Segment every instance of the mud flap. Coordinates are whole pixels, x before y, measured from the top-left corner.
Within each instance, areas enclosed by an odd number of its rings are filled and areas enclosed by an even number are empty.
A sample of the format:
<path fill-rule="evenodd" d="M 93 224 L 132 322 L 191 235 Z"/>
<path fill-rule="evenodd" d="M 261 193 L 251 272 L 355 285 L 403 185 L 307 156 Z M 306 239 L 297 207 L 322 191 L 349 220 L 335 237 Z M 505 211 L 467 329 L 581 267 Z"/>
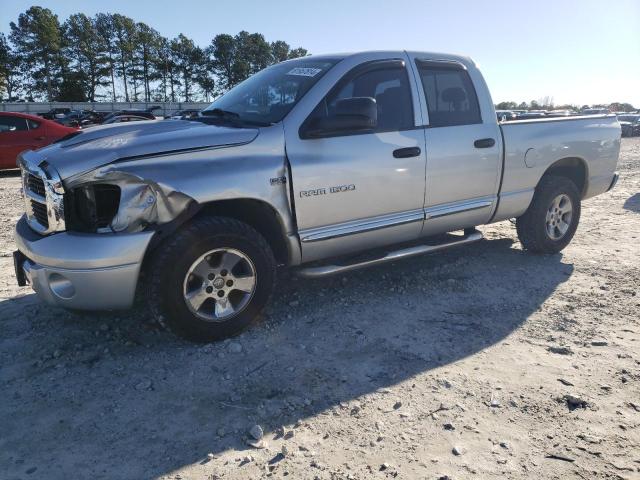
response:
<path fill-rule="evenodd" d="M 23 267 L 23 265 L 26 260 L 26 256 L 22 252 L 18 251 L 14 251 L 13 253 L 14 267 L 15 273 L 17 280 L 18 286 L 24 287 L 28 285 L 27 279 Z"/>

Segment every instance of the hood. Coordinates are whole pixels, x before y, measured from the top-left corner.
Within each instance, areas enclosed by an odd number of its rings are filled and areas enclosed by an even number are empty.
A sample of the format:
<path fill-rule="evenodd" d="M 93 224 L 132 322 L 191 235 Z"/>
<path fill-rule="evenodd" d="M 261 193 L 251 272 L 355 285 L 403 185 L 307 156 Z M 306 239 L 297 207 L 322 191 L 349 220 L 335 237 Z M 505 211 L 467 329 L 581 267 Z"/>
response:
<path fill-rule="evenodd" d="M 36 151 L 23 154 L 25 158 L 36 164 L 45 161 L 55 168 L 62 179 L 81 173 L 86 172 L 121 159 L 195 149 L 232 146 L 249 143 L 259 135 L 259 128 L 236 128 L 205 124 L 200 122 L 179 120 L 164 120 L 162 121 L 144 121 L 92 127 L 79 132 L 68 139 Z"/>

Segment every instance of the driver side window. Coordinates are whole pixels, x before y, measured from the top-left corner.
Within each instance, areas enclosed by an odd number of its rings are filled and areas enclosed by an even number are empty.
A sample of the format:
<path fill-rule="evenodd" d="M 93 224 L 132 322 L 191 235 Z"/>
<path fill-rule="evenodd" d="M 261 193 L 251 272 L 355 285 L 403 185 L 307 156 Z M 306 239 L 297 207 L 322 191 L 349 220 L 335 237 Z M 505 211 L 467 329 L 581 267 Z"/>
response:
<path fill-rule="evenodd" d="M 315 109 L 305 123 L 332 116 L 335 112 L 339 101 L 352 98 L 367 97 L 375 99 L 377 110 L 377 127 L 372 131 L 341 132 L 333 136 L 363 133 L 375 133 L 406 130 L 414 127 L 413 106 L 408 76 L 405 66 L 398 66 L 375 67 L 356 74 L 348 73 Z"/>

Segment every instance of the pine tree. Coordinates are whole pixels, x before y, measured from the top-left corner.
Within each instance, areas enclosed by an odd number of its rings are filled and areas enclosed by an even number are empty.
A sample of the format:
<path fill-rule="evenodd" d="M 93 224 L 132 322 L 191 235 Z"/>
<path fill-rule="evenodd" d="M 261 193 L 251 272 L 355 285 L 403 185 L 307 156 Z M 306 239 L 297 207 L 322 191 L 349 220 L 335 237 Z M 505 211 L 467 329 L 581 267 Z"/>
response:
<path fill-rule="evenodd" d="M 53 100 L 60 85 L 65 62 L 62 55 L 62 40 L 61 27 L 57 17 L 49 9 L 33 6 L 24 13 L 19 15 L 17 23 L 11 22 L 10 26 L 11 30 L 10 39 L 20 60 L 28 80 L 28 88 L 34 96 L 44 95 L 49 102 Z"/>

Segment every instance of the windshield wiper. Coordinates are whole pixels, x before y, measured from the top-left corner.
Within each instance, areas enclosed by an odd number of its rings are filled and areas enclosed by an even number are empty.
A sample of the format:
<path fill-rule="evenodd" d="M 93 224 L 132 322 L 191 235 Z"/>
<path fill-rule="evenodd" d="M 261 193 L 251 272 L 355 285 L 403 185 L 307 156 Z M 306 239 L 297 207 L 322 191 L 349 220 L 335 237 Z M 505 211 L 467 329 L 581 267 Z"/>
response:
<path fill-rule="evenodd" d="M 207 116 L 214 116 L 218 117 L 240 119 L 240 115 L 235 112 L 218 108 L 213 108 L 215 109 L 201 111 L 201 114 Z"/>
<path fill-rule="evenodd" d="M 241 118 L 240 114 L 236 112 L 231 111 L 218 108 L 215 108 L 210 110 L 205 110 L 201 112 L 202 116 L 219 118 L 220 119 L 229 121 L 232 125 L 237 126 L 249 125 L 250 126 L 259 126 L 264 127 L 272 125 L 272 123 L 263 122 Z"/>

